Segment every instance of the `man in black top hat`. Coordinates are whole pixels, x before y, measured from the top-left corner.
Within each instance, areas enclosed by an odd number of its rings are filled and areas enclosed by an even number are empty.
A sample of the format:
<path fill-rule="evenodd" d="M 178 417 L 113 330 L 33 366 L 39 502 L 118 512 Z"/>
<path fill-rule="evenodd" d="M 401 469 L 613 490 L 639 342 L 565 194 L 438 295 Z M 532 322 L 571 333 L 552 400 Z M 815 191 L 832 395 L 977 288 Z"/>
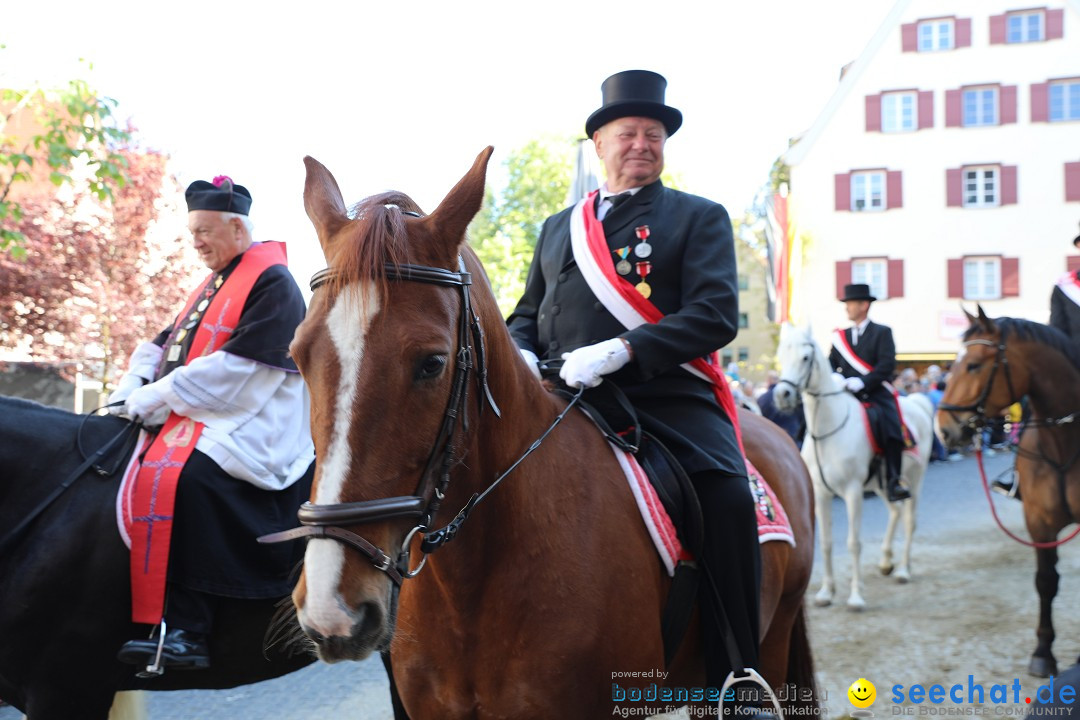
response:
<path fill-rule="evenodd" d="M 731 394 L 721 368 L 703 360 L 734 339 L 738 327 L 736 267 L 731 223 L 724 207 L 706 199 L 664 187 L 660 179 L 665 143 L 681 126 L 682 113 L 664 103 L 665 79 L 652 71 L 632 70 L 611 75 L 602 85 L 603 105 L 587 119 L 586 128 L 606 169 L 607 182 L 585 200 L 549 218 L 543 225 L 522 297 L 507 323 L 526 360 L 536 370 L 538 357 L 564 360 L 560 375 L 570 387 L 595 386 L 605 379 L 621 388 L 637 410 L 642 427 L 659 438 L 679 459 L 698 491 L 706 517 L 704 564 L 718 587 L 744 667 L 755 667 L 758 658 L 760 561 L 754 505 L 733 419 L 721 405 L 721 392 Z M 708 683 L 719 689 L 734 661 L 727 657 L 716 619 L 714 595 L 701 592 Z M 581 244 L 591 237 L 590 251 Z"/>
<path fill-rule="evenodd" d="M 127 371 L 110 398 L 113 411 L 141 421 L 153 443 L 164 442 L 172 451 L 185 446 L 161 426 L 198 428 L 194 446 L 177 476 L 163 609 L 159 594 L 134 592 L 133 621 L 154 624 L 152 637 L 126 642 L 118 656 L 124 661 L 147 666 L 157 654 L 162 610 L 167 630 L 163 642 L 162 665 L 179 669 L 205 668 L 211 663 L 208 642 L 218 598 L 264 599 L 288 596 L 292 588 L 291 571 L 302 557 L 302 548 L 258 544 L 254 538 L 292 526 L 297 508 L 309 495 L 314 456 L 309 427 L 309 403 L 306 388 L 287 349 L 306 311 L 302 294 L 285 264 L 284 244 L 253 242 L 249 212 L 252 200 L 246 188 L 221 175 L 212 182 L 194 181 L 186 190 L 189 226 L 196 249 L 211 273 L 175 321 L 152 341 L 140 344 L 132 354 Z M 170 532 L 155 524 L 141 532 L 137 523 L 131 533 L 132 547 L 143 536 L 170 537 Z"/>
<path fill-rule="evenodd" d="M 867 284 L 849 284 L 844 287 L 843 301 L 848 318 L 854 325 L 849 329 L 835 332 L 829 358 L 830 365 L 845 377 L 847 389 L 863 401 L 872 403 L 881 412 L 888 500 L 893 501 L 910 499 L 910 492 L 903 484 L 901 477 L 901 461 L 904 444 L 896 392 L 889 382 L 895 372 L 896 362 L 895 346 L 891 328 L 869 321 L 868 314 L 871 303 L 876 300 Z"/>

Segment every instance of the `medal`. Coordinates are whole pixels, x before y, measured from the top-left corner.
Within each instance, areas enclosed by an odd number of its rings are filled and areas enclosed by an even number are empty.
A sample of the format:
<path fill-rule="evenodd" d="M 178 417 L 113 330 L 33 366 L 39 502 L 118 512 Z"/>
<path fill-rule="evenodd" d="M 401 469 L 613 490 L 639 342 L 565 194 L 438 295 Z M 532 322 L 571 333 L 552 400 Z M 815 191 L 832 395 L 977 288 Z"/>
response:
<path fill-rule="evenodd" d="M 632 269 L 631 263 L 627 259 L 630 252 L 630 246 L 626 246 L 612 251 L 617 254 L 620 259 L 615 268 L 618 274 L 624 276 L 630 273 Z"/>
<path fill-rule="evenodd" d="M 640 242 L 635 246 L 634 251 L 635 255 L 640 258 L 646 258 L 650 256 L 652 252 L 652 247 L 647 241 L 650 234 L 650 230 L 648 225 L 644 225 L 635 228 L 635 233 Z"/>
<path fill-rule="evenodd" d="M 651 286 L 646 282 L 646 278 L 651 271 L 651 262 L 637 262 L 637 272 L 641 279 L 641 281 L 635 287 L 638 292 L 646 299 L 651 296 Z"/>
<path fill-rule="evenodd" d="M 178 344 L 173 344 L 170 348 L 167 357 L 167 362 L 174 362 L 178 360 L 180 356 L 181 352 L 181 346 Z"/>
<path fill-rule="evenodd" d="M 187 334 L 188 330 L 186 327 L 180 329 L 176 336 L 175 343 L 181 343 Z"/>
<path fill-rule="evenodd" d="M 196 312 L 201 314 L 206 309 L 209 304 L 209 300 L 205 298 L 201 300 L 196 309 Z"/>

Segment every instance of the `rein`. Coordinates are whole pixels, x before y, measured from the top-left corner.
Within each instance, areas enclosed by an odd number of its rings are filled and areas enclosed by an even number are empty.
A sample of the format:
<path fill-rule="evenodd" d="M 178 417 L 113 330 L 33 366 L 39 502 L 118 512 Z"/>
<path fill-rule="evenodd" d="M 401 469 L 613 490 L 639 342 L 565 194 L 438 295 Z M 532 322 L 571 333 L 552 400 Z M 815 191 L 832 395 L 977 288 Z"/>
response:
<path fill-rule="evenodd" d="M 462 418 L 463 433 L 468 431 L 468 415 L 466 411 L 469 377 L 474 369 L 483 395 L 480 399 L 481 413 L 485 402 L 490 405 L 497 416 L 501 416 L 489 389 L 482 330 L 479 317 L 473 311 L 469 291 L 472 282 L 463 260 L 459 255 L 459 272 L 439 268 L 407 264 L 385 264 L 384 270 L 388 279 L 428 283 L 459 289 L 462 297 L 455 375 L 443 422 L 414 495 L 355 502 L 321 505 L 305 502 L 297 512 L 301 527 L 257 538 L 259 543 L 276 543 L 302 538 L 324 538 L 336 540 L 358 551 L 377 569 L 387 574 L 398 588 L 405 579 L 415 577 L 426 563 L 426 556 L 454 538 L 475 507 L 535 450 L 582 396 L 581 390 L 541 436 L 530 446 L 526 452 L 481 493 L 475 493 L 449 524 L 441 529 L 427 533 L 446 494 L 455 460 L 457 419 Z M 416 518 L 416 524 L 406 535 L 395 558 L 363 537 L 342 527 L 375 523 L 400 518 Z M 410 569 L 410 544 L 417 532 L 423 534 L 421 551 L 425 556 L 415 569 Z M 313 291 L 335 276 L 335 270 L 327 268 L 316 273 L 310 282 Z M 438 479 L 428 482 L 436 464 L 438 468 Z"/>
<path fill-rule="evenodd" d="M 85 460 L 74 470 L 40 503 L 23 517 L 17 525 L 4 536 L 0 538 L 0 556 L 5 555 L 9 549 L 39 516 L 45 512 L 77 479 L 92 468 L 98 476 L 107 477 L 115 473 L 126 456 L 128 446 L 136 440 L 142 424 L 130 422 L 100 448 L 87 457 L 83 452 L 81 445 L 81 433 L 90 415 L 86 415 L 80 424 L 76 439 L 76 447 Z M 124 449 L 113 468 L 109 470 L 100 464 L 122 440 Z"/>
<path fill-rule="evenodd" d="M 984 491 L 991 509 L 992 515 L 999 528 L 1010 538 L 1025 546 L 1040 549 L 1054 549 L 1068 542 L 1080 534 L 1080 525 L 1068 536 L 1060 540 L 1045 542 L 1038 542 L 1027 540 L 1018 536 L 1005 527 L 1000 518 L 994 505 L 984 466 L 981 446 L 976 452 L 977 463 Z"/>

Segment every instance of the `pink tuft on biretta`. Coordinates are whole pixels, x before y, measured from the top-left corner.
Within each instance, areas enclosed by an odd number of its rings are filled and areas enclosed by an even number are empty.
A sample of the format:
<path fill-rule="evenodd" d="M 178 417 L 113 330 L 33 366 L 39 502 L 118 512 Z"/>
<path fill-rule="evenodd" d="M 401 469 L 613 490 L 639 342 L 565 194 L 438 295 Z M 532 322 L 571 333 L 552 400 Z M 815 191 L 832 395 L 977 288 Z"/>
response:
<path fill-rule="evenodd" d="M 221 187 L 225 182 L 234 183 L 229 176 L 220 175 L 213 178 L 212 183 L 215 187 Z"/>

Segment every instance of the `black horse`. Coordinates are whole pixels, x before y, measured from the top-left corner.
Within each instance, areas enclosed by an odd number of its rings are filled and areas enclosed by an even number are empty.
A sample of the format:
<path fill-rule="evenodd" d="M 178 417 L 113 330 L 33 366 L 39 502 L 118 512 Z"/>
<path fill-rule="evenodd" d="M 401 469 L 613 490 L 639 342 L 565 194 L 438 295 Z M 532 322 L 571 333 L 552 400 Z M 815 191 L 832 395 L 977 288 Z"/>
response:
<path fill-rule="evenodd" d="M 223 600 L 217 611 L 210 646 L 212 664 L 209 670 L 171 671 L 152 679 L 135 678 L 137 668 L 117 661 L 117 651 L 125 641 L 146 633 L 146 626 L 131 623 L 129 552 L 116 529 L 116 494 L 132 445 L 122 441 L 131 423 L 112 416 L 83 416 L 26 401 L 0 396 L 0 696 L 34 720 L 106 718 L 116 690 L 222 689 L 278 677 L 312 663 L 315 657 L 299 644 L 294 612 L 278 612 L 279 600 Z M 82 474 L 73 477 L 85 458 L 116 440 L 113 448 Z M 55 493 L 55 499 L 27 525 L 23 521 Z"/>

